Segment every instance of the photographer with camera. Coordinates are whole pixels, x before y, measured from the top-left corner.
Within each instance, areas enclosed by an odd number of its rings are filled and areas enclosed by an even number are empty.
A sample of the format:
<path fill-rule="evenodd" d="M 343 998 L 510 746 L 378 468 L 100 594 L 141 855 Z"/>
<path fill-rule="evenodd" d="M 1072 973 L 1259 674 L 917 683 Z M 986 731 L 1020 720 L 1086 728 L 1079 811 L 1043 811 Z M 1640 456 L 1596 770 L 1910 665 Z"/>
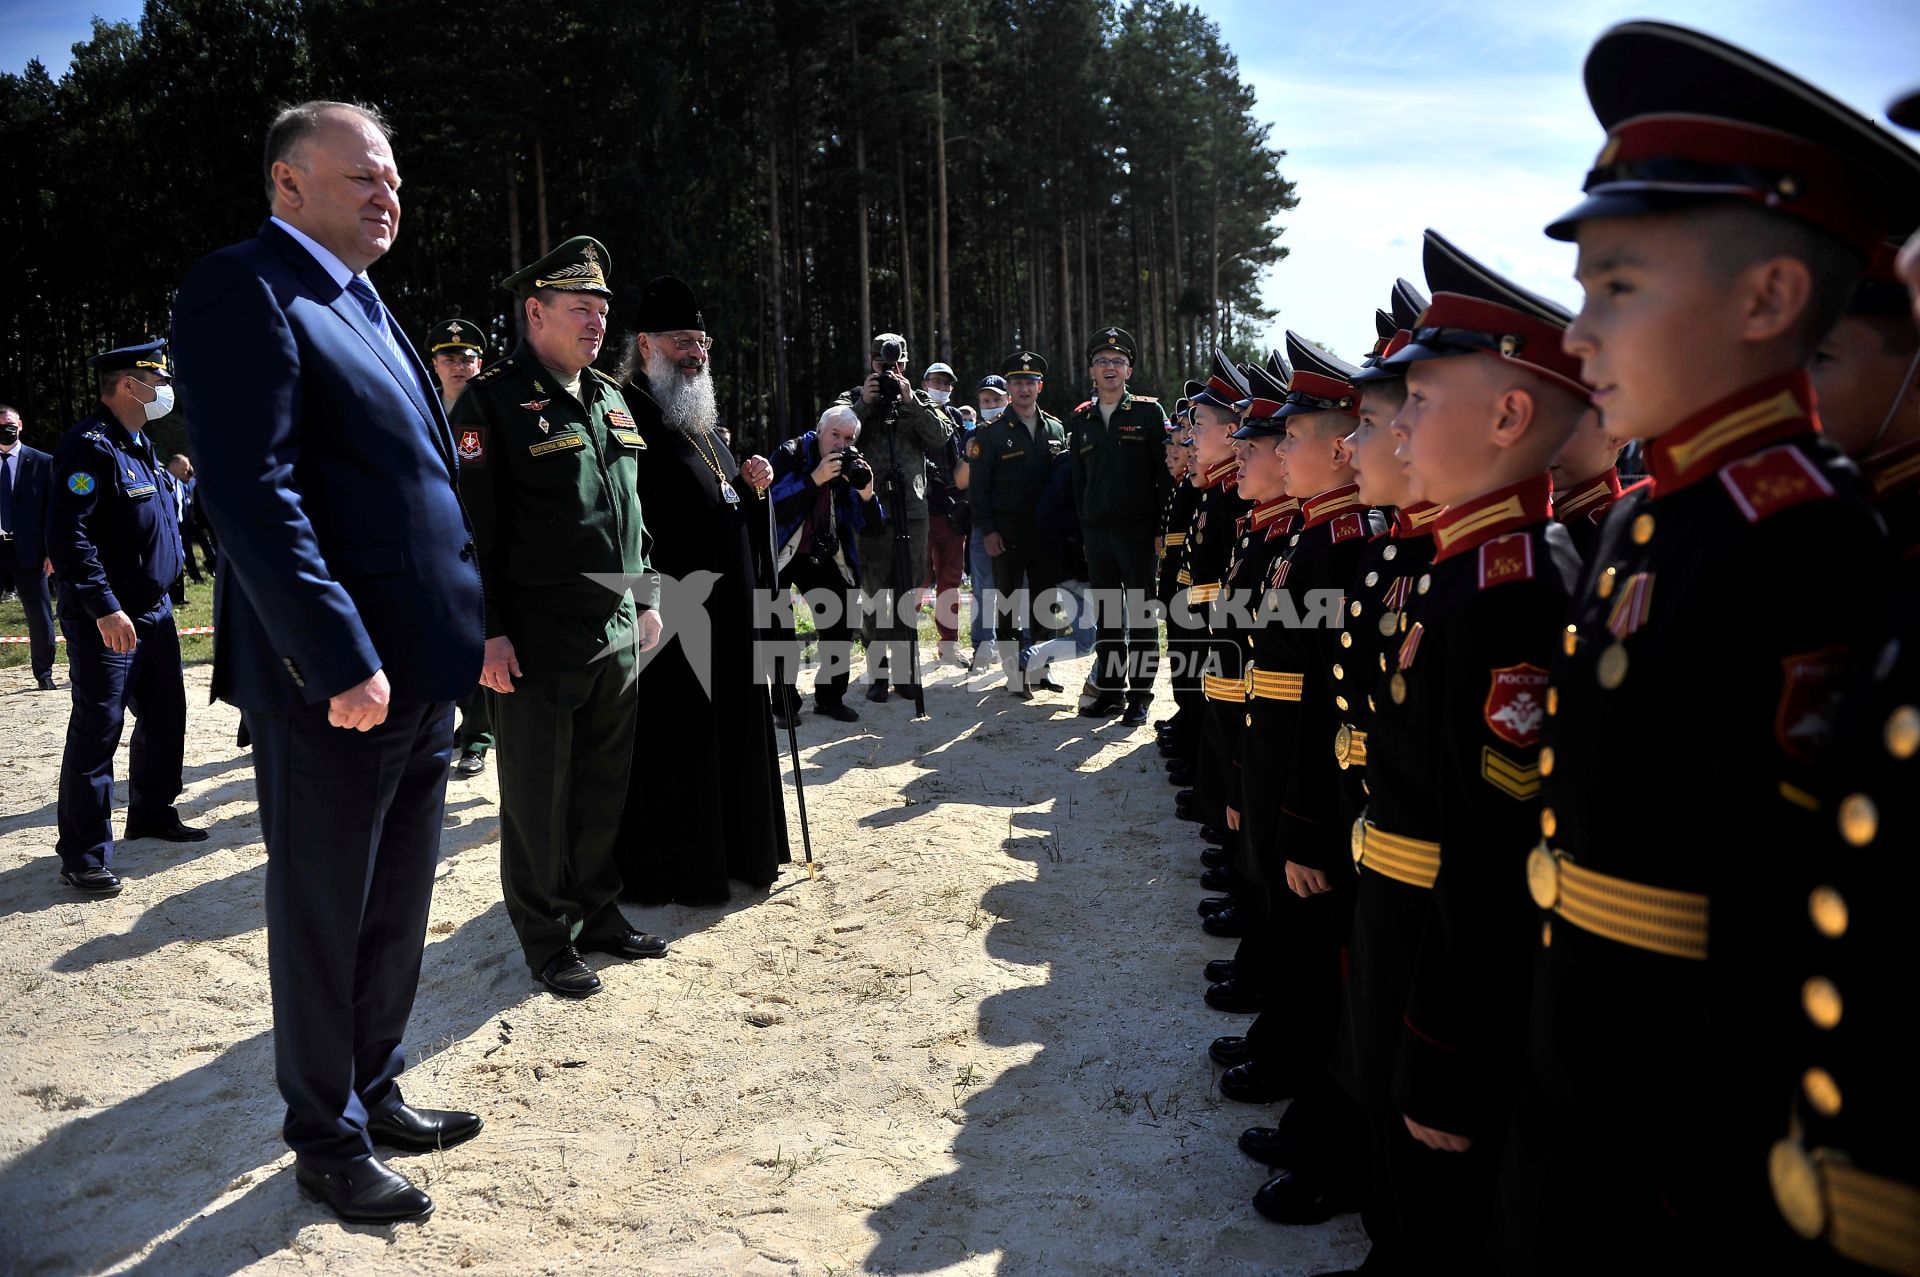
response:
<path fill-rule="evenodd" d="M 815 681 L 815 711 L 844 722 L 857 721 L 859 712 L 845 704 L 851 639 L 846 597 L 860 578 L 862 534 L 886 528 L 886 514 L 876 495 L 876 473 L 854 446 L 862 427 L 852 407 L 838 404 L 824 412 L 817 429 L 782 443 L 771 459 L 774 478 L 771 489 L 777 533 L 776 578 L 781 589 L 791 585 L 801 591 L 804 606 L 823 603 L 813 611 L 821 669 L 832 675 Z M 798 696 L 789 682 L 775 708 L 779 716 L 790 719 L 798 712 Z M 813 601 L 804 598 L 810 591 L 817 592 Z"/>
<path fill-rule="evenodd" d="M 868 525 L 860 545 L 861 587 L 870 597 L 890 590 L 890 605 L 884 616 L 863 621 L 863 638 L 869 647 L 870 701 L 884 701 L 890 678 L 904 690 L 915 682 L 911 670 L 896 674 L 878 661 L 876 643 L 918 641 L 913 629 L 901 623 L 899 601 L 917 585 L 928 555 L 929 521 L 927 468 L 929 454 L 937 455 L 952 432 L 951 420 L 920 391 L 915 391 L 905 376 L 908 356 L 905 341 L 897 334 L 883 332 L 872 341 L 868 374 L 862 385 L 840 395 L 833 405 L 851 407 L 859 420 L 867 457 L 878 477 L 891 528 Z M 906 563 L 896 572 L 896 559 L 903 557 Z"/>

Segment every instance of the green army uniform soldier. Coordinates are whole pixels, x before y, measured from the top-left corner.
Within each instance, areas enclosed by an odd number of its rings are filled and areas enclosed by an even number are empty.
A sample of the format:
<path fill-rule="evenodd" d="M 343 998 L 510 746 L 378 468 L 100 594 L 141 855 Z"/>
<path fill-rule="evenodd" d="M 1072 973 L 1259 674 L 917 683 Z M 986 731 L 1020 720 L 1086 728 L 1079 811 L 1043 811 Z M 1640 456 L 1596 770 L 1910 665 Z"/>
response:
<path fill-rule="evenodd" d="M 994 584 L 1002 608 L 1012 607 L 1014 618 L 1025 617 L 1033 600 L 1060 581 L 1048 555 L 1036 556 L 1036 511 L 1052 472 L 1054 460 L 1067 446 L 1063 423 L 1037 406 L 1048 362 L 1034 351 L 1019 351 L 1006 361 L 1001 369 L 1009 388 L 1009 407 L 999 418 L 977 430 L 965 450 L 970 469 L 969 498 L 974 534 L 981 536 L 993 563 Z M 1059 627 L 1043 609 L 1032 615 L 1035 644 L 1050 638 Z M 1003 659 L 1010 686 L 1020 690 L 1016 641 Z M 1018 634 L 1021 628 L 1018 618 L 1003 633 Z"/>
<path fill-rule="evenodd" d="M 443 406 L 451 420 L 453 411 L 468 382 L 481 371 L 485 348 L 480 326 L 456 317 L 435 326 L 429 333 L 426 345 L 430 365 L 439 386 Z M 494 746 L 490 691 L 478 685 L 459 705 L 460 718 L 454 741 L 456 753 L 454 776 L 461 779 L 474 777 L 485 769 L 485 754 Z"/>
<path fill-rule="evenodd" d="M 1089 584 L 1102 604 L 1097 619 L 1095 658 L 1081 715 L 1106 718 L 1124 707 L 1127 725 L 1145 723 L 1158 663 L 1158 629 L 1145 606 L 1117 611 L 1111 602 L 1124 590 L 1144 601 L 1155 593 L 1155 535 L 1165 477 L 1164 443 L 1167 418 L 1157 399 L 1133 394 L 1128 387 L 1136 346 L 1127 331 L 1112 326 L 1095 334 L 1086 351 L 1095 395 L 1068 418 L 1075 504 L 1080 522 Z"/>
<path fill-rule="evenodd" d="M 664 954 L 665 942 L 631 929 L 615 904 L 621 884 L 614 857 L 635 740 L 638 704 L 633 682 L 637 656 L 659 642 L 658 579 L 650 579 L 636 479 L 645 445 L 617 383 L 591 367 L 606 333 L 608 253 L 597 241 L 582 235 L 502 282 L 524 310 L 526 336 L 513 353 L 472 379 L 451 418 L 484 586 L 486 650 L 480 682 L 493 691 L 501 799 L 501 868 L 505 903 L 530 968 L 541 983 L 562 996 L 583 997 L 599 990 L 601 981 L 580 957 L 583 949 L 632 958 Z M 641 581 L 630 596 L 589 578 L 591 572 Z"/>

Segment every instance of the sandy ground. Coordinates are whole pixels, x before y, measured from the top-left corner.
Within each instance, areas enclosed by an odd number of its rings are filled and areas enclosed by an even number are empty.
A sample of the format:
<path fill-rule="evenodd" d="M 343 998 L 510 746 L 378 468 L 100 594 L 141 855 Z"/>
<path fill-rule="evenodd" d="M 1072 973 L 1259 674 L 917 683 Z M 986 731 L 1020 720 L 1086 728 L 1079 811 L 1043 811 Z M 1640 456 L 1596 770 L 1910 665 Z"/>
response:
<path fill-rule="evenodd" d="M 296 1193 L 273 1084 L 261 889 L 265 865 L 248 755 L 234 747 L 236 712 L 205 704 L 209 666 L 190 668 L 185 816 L 214 834 L 205 844 L 127 843 L 117 854 L 129 888 L 115 901 L 84 903 L 59 882 L 51 843 L 67 695 L 33 693 L 26 669 L 0 671 L 0 727 L 10 777 L 0 797 L 0 1273 L 662 1273 L 1308 1273 L 1354 1264 L 1365 1247 L 1354 1217 L 1309 1230 L 1269 1226 L 1247 1204 L 1263 1173 L 1233 1148 L 1237 1132 L 1274 1114 L 1221 1100 L 1204 1045 L 1244 1022 L 1204 1007 L 1200 966 L 1229 949 L 1197 928 L 1198 837 L 1174 817 L 1150 731 L 1076 719 L 1069 693 L 1021 705 L 1000 684 L 949 669 L 931 684 L 926 721 L 897 699 L 847 726 L 807 714 L 800 729 L 818 878 L 790 869 L 767 898 L 721 908 L 633 910 L 632 920 L 675 941 L 666 960 L 625 966 L 597 957 L 607 990 L 577 1005 L 535 990 L 500 906 L 495 778 L 453 782 L 404 1089 L 414 1103 L 476 1108 L 488 1122 L 481 1137 L 448 1153 L 394 1158 L 439 1204 L 426 1225 L 346 1227 Z M 1059 681 L 1077 688 L 1085 661 L 1065 665 Z"/>

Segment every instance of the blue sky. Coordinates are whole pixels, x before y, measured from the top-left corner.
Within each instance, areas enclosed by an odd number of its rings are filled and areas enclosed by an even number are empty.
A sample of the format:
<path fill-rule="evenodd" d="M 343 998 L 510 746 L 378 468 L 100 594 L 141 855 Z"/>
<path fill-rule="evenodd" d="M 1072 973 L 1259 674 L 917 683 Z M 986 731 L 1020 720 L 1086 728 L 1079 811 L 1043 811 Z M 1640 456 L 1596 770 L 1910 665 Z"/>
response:
<path fill-rule="evenodd" d="M 1547 240 L 1539 228 L 1571 204 L 1602 138 L 1583 97 L 1580 69 L 1591 40 L 1614 21 L 1648 16 L 1699 27 L 1775 60 L 1871 115 L 1920 81 L 1920 4 L 1913 0 L 1833 0 L 1814 9 L 1801 0 L 1505 0 L 1315 3 L 1292 0 L 1202 0 L 1258 95 L 1258 112 L 1288 156 L 1283 169 L 1297 184 L 1302 203 L 1284 221 L 1290 257 L 1267 273 L 1264 298 L 1280 314 L 1267 340 L 1276 347 L 1289 326 L 1355 360 L 1373 344 L 1372 314 L 1401 274 L 1421 285 L 1420 232 L 1429 226 L 1534 290 L 1575 305 L 1571 247 Z M 0 69 L 18 72 L 35 55 L 58 77 L 74 42 L 88 37 L 92 15 L 137 20 L 140 0 L 96 0 L 92 5 L 43 0 L 0 0 Z"/>

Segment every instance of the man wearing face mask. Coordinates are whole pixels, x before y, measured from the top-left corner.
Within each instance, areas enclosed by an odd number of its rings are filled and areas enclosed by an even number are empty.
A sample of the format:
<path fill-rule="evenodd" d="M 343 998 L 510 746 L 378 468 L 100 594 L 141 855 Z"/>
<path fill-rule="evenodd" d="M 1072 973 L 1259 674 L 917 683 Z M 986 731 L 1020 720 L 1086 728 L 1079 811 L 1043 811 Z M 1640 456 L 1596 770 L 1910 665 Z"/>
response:
<path fill-rule="evenodd" d="M 55 648 L 49 590 L 50 562 L 45 558 L 44 529 L 51 459 L 48 454 L 21 442 L 23 422 L 17 409 L 0 403 L 0 596 L 10 589 L 20 598 L 28 628 L 31 664 L 39 691 L 55 691 L 52 671 Z"/>
<path fill-rule="evenodd" d="M 179 842 L 204 840 L 208 832 L 183 825 L 173 805 L 181 791 L 186 711 L 181 660 L 169 589 L 182 570 L 183 554 L 170 485 L 146 428 L 171 410 L 174 396 L 161 339 L 106 352 L 89 360 L 99 385 L 100 405 L 67 433 L 53 453 L 46 552 L 60 578 L 59 620 L 68 645 L 72 707 L 59 781 L 57 845 L 63 880 L 90 898 L 117 895 L 123 887 L 113 868 L 112 804 L 113 762 L 128 705 L 136 707 L 125 840 L 153 837 Z"/>
<path fill-rule="evenodd" d="M 951 402 L 956 381 L 952 367 L 942 361 L 929 365 L 922 376 L 922 391 L 949 430 L 948 440 L 936 451 L 929 451 L 927 504 L 929 508 L 928 558 L 914 566 L 931 579 L 935 592 L 934 615 L 940 659 L 955 664 L 966 664 L 958 656 L 959 587 L 965 566 L 970 511 L 965 493 L 956 488 L 953 477 L 954 440 L 966 434 L 966 422 Z"/>

